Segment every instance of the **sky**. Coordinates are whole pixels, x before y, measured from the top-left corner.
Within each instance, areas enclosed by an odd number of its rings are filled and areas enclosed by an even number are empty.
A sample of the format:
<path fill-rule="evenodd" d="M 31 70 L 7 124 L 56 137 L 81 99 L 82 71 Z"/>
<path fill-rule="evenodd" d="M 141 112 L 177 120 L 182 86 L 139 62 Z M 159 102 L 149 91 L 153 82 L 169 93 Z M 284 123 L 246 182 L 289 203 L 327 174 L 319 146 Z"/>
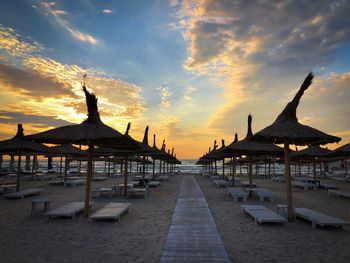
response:
<path fill-rule="evenodd" d="M 233 141 L 235 131 L 242 140 L 246 134 L 248 113 L 253 115 L 253 132 L 257 132 L 272 123 L 294 95 L 309 72 L 313 71 L 315 75 L 314 82 L 302 98 L 297 114 L 300 122 L 341 138 L 341 143 L 327 145 L 331 150 L 350 141 L 350 15 L 350 1 L 325 1 L 261 0 L 257 1 L 213 0 L 146 0 L 75 0 L 44 1 L 40 0 L 1 0 L 0 8 L 0 140 L 15 136 L 17 123 L 22 123 L 26 134 L 31 134 L 59 126 L 82 122 L 87 117 L 84 95 L 81 89 L 82 77 L 85 73 L 87 88 L 97 95 L 101 120 L 124 134 L 127 124 L 131 122 L 130 136 L 141 141 L 145 127 L 150 126 L 150 145 L 154 133 L 157 137 L 156 143 L 159 148 L 164 138 L 168 149 L 174 147 L 179 159 L 197 158 L 207 151 L 215 139 L 219 142 L 224 139 L 227 145 Z"/>

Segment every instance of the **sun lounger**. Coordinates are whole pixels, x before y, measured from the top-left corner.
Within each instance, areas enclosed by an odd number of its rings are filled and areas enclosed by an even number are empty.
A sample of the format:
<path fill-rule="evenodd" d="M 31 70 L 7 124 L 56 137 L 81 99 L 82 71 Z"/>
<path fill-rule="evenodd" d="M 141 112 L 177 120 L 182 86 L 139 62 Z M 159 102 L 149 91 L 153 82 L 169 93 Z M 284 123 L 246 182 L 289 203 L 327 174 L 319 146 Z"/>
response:
<path fill-rule="evenodd" d="M 76 186 L 83 185 L 85 184 L 85 180 L 79 179 L 75 180 L 69 180 L 65 182 L 64 183 L 64 187 L 72 187 Z"/>
<path fill-rule="evenodd" d="M 323 183 L 318 186 L 322 189 L 326 189 L 326 190 L 330 189 L 334 189 L 335 190 L 339 189 L 339 187 L 335 185 L 327 184 L 323 184 Z"/>
<path fill-rule="evenodd" d="M 215 180 L 213 181 L 216 187 L 227 187 L 229 184 L 229 182 L 225 180 Z"/>
<path fill-rule="evenodd" d="M 305 190 L 312 189 L 316 189 L 316 185 L 314 184 L 298 181 L 292 181 L 292 186 L 297 187 L 303 188 Z"/>
<path fill-rule="evenodd" d="M 7 193 L 14 192 L 16 189 L 16 184 L 2 184 L 4 185 L 0 185 L 0 192 L 3 193 Z"/>
<path fill-rule="evenodd" d="M 348 225 L 348 222 L 342 220 L 313 210 L 306 208 L 295 208 L 295 213 L 297 217 L 304 219 L 311 222 L 314 229 L 318 225 L 325 227 L 323 226 L 332 226 L 341 227 L 345 225 Z"/>
<path fill-rule="evenodd" d="M 110 199 L 115 192 L 116 192 L 116 188 L 109 188 L 99 187 L 92 190 L 92 198 L 95 198 L 102 195 L 107 195 Z"/>
<path fill-rule="evenodd" d="M 240 184 L 241 187 L 248 188 L 248 187 L 251 188 L 255 188 L 256 186 L 256 184 L 252 183 L 250 186 L 249 181 L 241 181 Z"/>
<path fill-rule="evenodd" d="M 76 215 L 84 210 L 84 202 L 73 202 L 59 208 L 51 210 L 45 214 L 47 215 L 49 219 L 59 217 L 66 217 L 74 219 Z"/>
<path fill-rule="evenodd" d="M 9 193 L 4 195 L 5 198 L 10 199 L 23 199 L 25 197 L 35 195 L 39 195 L 43 189 L 41 188 L 31 188 L 33 189 L 28 189 L 17 192 Z"/>
<path fill-rule="evenodd" d="M 350 177 L 349 176 L 345 176 L 343 177 L 332 177 L 332 179 L 346 183 L 350 182 Z"/>
<path fill-rule="evenodd" d="M 220 180 L 220 176 L 216 175 L 214 175 L 210 176 L 210 177 L 212 181 L 216 180 Z"/>
<path fill-rule="evenodd" d="M 129 197 L 133 197 L 137 195 L 140 195 L 144 197 L 145 199 L 148 194 L 148 187 L 144 188 L 131 188 L 127 190 L 127 193 Z"/>
<path fill-rule="evenodd" d="M 350 198 L 350 193 L 349 191 L 339 190 L 330 190 L 332 189 L 328 190 L 329 196 L 333 196 L 331 195 L 343 197 Z"/>
<path fill-rule="evenodd" d="M 101 181 L 105 181 L 109 178 L 108 177 L 100 176 L 96 177 L 92 177 L 92 179 L 91 180 L 95 182 Z"/>
<path fill-rule="evenodd" d="M 128 211 L 131 204 L 129 203 L 109 203 L 101 209 L 92 215 L 91 214 L 91 219 L 94 220 L 120 220 L 120 216 L 124 213 Z"/>
<path fill-rule="evenodd" d="M 262 202 L 263 202 L 265 198 L 270 200 L 272 202 L 274 201 L 275 195 L 272 191 L 262 188 L 247 188 L 248 191 L 252 191 L 253 192 L 259 197 L 259 201 Z"/>
<path fill-rule="evenodd" d="M 50 181 L 49 184 L 49 186 L 60 186 L 64 185 L 64 181 L 62 180 L 53 180 L 55 181 Z"/>
<path fill-rule="evenodd" d="M 254 218 L 256 224 L 259 223 L 283 223 L 283 224 L 287 222 L 286 218 L 285 218 L 270 210 L 264 206 L 248 205 L 242 205 L 241 208 L 243 213 L 247 213 L 248 214 Z"/>
<path fill-rule="evenodd" d="M 285 181 L 283 176 L 274 176 L 276 177 L 272 177 L 272 181 L 276 182 L 281 183 Z"/>
<path fill-rule="evenodd" d="M 165 181 L 168 181 L 169 180 L 169 176 L 165 175 L 161 175 L 163 176 L 159 176 L 155 177 L 155 181 L 163 181 L 161 182 Z"/>
<path fill-rule="evenodd" d="M 243 198 L 242 199 L 245 203 L 247 200 L 248 194 L 245 190 L 240 187 L 229 187 L 228 189 L 230 196 L 233 201 L 237 202 L 239 198 Z"/>
<path fill-rule="evenodd" d="M 160 186 L 161 183 L 158 181 L 150 181 L 146 184 L 150 187 L 156 187 Z"/>

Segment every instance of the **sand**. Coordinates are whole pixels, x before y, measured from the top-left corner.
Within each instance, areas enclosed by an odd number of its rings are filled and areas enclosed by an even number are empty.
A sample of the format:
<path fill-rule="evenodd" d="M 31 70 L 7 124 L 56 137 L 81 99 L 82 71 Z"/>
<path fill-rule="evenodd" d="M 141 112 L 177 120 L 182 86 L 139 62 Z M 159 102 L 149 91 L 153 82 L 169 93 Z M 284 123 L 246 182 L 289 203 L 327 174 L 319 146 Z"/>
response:
<path fill-rule="evenodd" d="M 234 262 L 350 262 L 350 230 L 348 226 L 343 230 L 331 227 L 312 229 L 311 223 L 298 219 L 293 223 L 289 223 L 285 225 L 280 225 L 262 224 L 256 225 L 251 217 L 241 213 L 240 208 L 243 202 L 234 202 L 230 200 L 227 190 L 224 188 L 216 188 L 209 178 L 198 176 L 196 178 L 205 196 L 212 214 L 229 255 Z M 326 190 L 306 191 L 297 188 L 293 188 L 293 194 L 295 207 L 304 207 L 328 214 L 350 222 L 350 199 L 335 197 L 329 197 Z M 276 198 L 275 202 L 264 202 L 263 204 L 275 212 L 277 204 L 285 204 L 284 183 L 276 183 L 266 179 L 259 179 L 255 181 L 259 187 L 266 188 L 276 193 Z M 324 180 L 321 182 L 338 185 L 343 189 L 350 191 L 350 184 L 339 183 L 333 180 Z M 249 200 L 246 204 L 260 204 L 256 198 L 255 200 Z"/>
<path fill-rule="evenodd" d="M 75 220 L 67 219 L 53 219 L 49 220 L 43 216 L 30 217 L 31 205 L 31 196 L 21 200 L 7 200 L 0 197 L 0 262 L 129 262 L 158 262 L 160 258 L 174 210 L 182 176 L 178 175 L 171 178 L 159 187 L 150 189 L 150 196 L 145 199 L 141 198 L 132 198 L 114 197 L 110 199 L 106 196 L 94 199 L 93 211 L 95 211 L 109 202 L 131 202 L 130 212 L 121 216 L 121 222 L 94 222 L 88 218 L 84 218 L 82 214 L 78 215 Z M 49 186 L 47 181 L 39 182 L 22 182 L 23 188 L 38 187 L 44 187 L 41 197 L 47 197 L 51 199 L 51 207 L 56 208 L 73 201 L 83 201 L 84 191 L 84 186 L 80 186 L 68 188 Z M 93 185 L 109 186 L 123 182 L 121 178 L 100 182 L 93 183 Z"/>
<path fill-rule="evenodd" d="M 31 197 L 20 200 L 7 200 L 0 197 L 0 262 L 129 262 L 159 262 L 172 217 L 180 187 L 181 180 L 184 175 L 176 175 L 159 187 L 151 190 L 151 195 L 145 199 L 141 198 L 125 199 L 121 197 L 102 197 L 94 199 L 93 211 L 95 211 L 109 202 L 128 202 L 132 203 L 129 213 L 123 215 L 120 222 L 94 222 L 80 214 L 75 220 L 67 219 L 55 219 L 49 220 L 43 216 L 30 217 Z M 225 246 L 229 255 L 234 262 L 350 262 L 350 229 L 322 228 L 313 229 L 310 223 L 301 220 L 285 225 L 256 225 L 250 216 L 240 213 L 241 202 L 236 203 L 230 199 L 226 188 L 216 188 L 208 177 L 195 176 L 205 196 Z M 329 197 L 326 190 L 306 191 L 294 187 L 294 199 L 296 207 L 306 207 L 335 216 L 350 222 L 350 199 L 335 197 Z M 50 198 L 52 209 L 73 201 L 83 201 L 84 186 L 68 188 L 48 186 L 48 181 L 31 182 L 27 181 L 22 183 L 23 188 L 44 187 L 41 196 Z M 284 203 L 284 184 L 271 182 L 270 180 L 258 179 L 257 185 L 274 191 L 277 197 L 275 202 L 263 202 L 267 206 L 276 212 L 276 205 Z M 109 186 L 122 182 L 121 178 L 100 182 L 94 182 L 93 185 Z M 330 180 L 324 182 L 340 185 L 342 189 L 350 191 L 350 185 Z M 258 201 L 248 201 L 249 204 L 258 204 Z"/>

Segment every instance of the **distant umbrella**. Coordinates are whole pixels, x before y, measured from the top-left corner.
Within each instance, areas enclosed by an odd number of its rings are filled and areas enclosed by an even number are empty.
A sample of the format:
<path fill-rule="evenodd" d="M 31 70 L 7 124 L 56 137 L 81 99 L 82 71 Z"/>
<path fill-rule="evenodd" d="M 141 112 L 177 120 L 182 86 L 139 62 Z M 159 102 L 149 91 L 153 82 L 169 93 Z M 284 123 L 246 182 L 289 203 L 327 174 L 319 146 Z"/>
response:
<path fill-rule="evenodd" d="M 327 155 L 330 151 L 331 150 L 326 149 L 316 145 L 312 145 L 307 148 L 303 150 L 295 152 L 292 153 L 291 156 L 292 159 L 296 159 L 311 160 L 313 163 L 314 181 L 316 181 L 316 164 L 317 158 L 323 157 Z"/>
<path fill-rule="evenodd" d="M 261 143 L 249 141 L 248 138 L 253 135 L 252 128 L 252 117 L 249 113 L 248 118 L 248 125 L 246 138 L 242 140 L 232 144 L 223 149 L 222 153 L 232 156 L 231 157 L 244 155 L 248 156 L 249 160 L 249 185 L 252 186 L 252 175 L 253 177 L 252 170 L 252 160 L 253 156 L 267 155 L 274 156 L 282 155 L 283 150 L 279 147 L 271 143 Z"/>
<path fill-rule="evenodd" d="M 284 144 L 285 168 L 286 195 L 288 210 L 288 218 L 290 221 L 294 220 L 294 212 L 291 183 L 290 162 L 290 153 L 289 144 L 302 145 L 310 145 L 315 144 L 319 145 L 341 141 L 340 137 L 332 136 L 313 128 L 299 123 L 296 114 L 297 107 L 302 96 L 307 89 L 312 84 L 313 74 L 309 73 L 292 101 L 288 103 L 282 112 L 277 118 L 274 123 L 258 132 L 249 139 L 253 141 L 274 143 L 279 144 Z"/>
<path fill-rule="evenodd" d="M 85 206 L 84 215 L 87 217 L 90 211 L 90 194 L 92 171 L 93 167 L 92 163 L 94 147 L 95 145 L 104 146 L 112 146 L 119 147 L 123 149 L 138 149 L 137 145 L 127 137 L 123 135 L 114 129 L 106 125 L 101 121 L 98 109 L 96 96 L 87 90 L 84 82 L 83 86 L 83 90 L 85 94 L 88 111 L 88 118 L 80 124 L 69 125 L 53 129 L 33 135 L 27 136 L 27 139 L 39 142 L 58 144 L 75 144 L 88 145 L 88 162 L 85 193 Z"/>
<path fill-rule="evenodd" d="M 11 154 L 11 158 L 13 158 L 13 155 L 18 155 L 18 163 L 17 176 L 16 191 L 18 192 L 20 188 L 20 184 L 21 162 L 21 158 L 22 154 L 27 152 L 32 153 L 48 153 L 50 152 L 49 147 L 46 146 L 38 143 L 28 141 L 24 139 L 24 131 L 22 125 L 23 124 L 18 124 L 17 127 L 17 132 L 15 136 L 11 139 L 0 141 L 0 152 L 3 153 Z M 11 164 L 10 162 L 10 166 L 11 168 Z"/>
<path fill-rule="evenodd" d="M 332 151 L 327 155 L 330 157 L 337 157 L 343 159 L 344 159 L 345 165 L 345 172 L 347 175 L 347 165 L 346 158 L 349 158 L 350 156 L 350 143 L 348 143 Z"/>
<path fill-rule="evenodd" d="M 50 147 L 51 151 L 53 154 L 53 155 L 61 157 L 65 157 L 65 164 L 64 177 L 64 181 L 67 181 L 68 163 L 69 163 L 68 156 L 86 156 L 87 154 L 86 152 L 80 149 L 69 144 L 62 144 L 62 145 Z"/>

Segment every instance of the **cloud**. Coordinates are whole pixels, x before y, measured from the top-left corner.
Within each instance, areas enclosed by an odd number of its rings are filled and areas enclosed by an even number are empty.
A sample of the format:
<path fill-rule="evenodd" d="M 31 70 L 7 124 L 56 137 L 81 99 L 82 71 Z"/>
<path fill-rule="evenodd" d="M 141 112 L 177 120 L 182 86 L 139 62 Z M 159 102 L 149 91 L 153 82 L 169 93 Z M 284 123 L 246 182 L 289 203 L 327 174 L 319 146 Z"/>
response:
<path fill-rule="evenodd" d="M 68 13 L 65 10 L 55 9 L 54 10 L 55 2 L 42 2 L 40 6 L 44 11 L 44 13 L 50 15 L 50 17 L 52 17 L 54 22 L 61 27 L 65 29 L 76 39 L 80 41 L 89 43 L 93 45 L 97 44 L 98 40 L 93 36 L 91 34 L 85 33 L 82 32 L 76 29 L 66 20 L 61 17 L 61 15 L 64 15 Z"/>
<path fill-rule="evenodd" d="M 114 12 L 110 9 L 103 9 L 102 12 L 104 14 L 111 14 Z"/>
<path fill-rule="evenodd" d="M 29 123 L 32 125 L 44 127 L 44 128 L 49 127 L 54 127 L 72 124 L 72 123 L 60 119 L 59 120 L 57 116 L 47 116 L 35 115 L 27 114 L 20 112 L 8 112 L 0 110 L 0 123 L 6 124 L 15 123 L 20 123 L 24 124 Z"/>
<path fill-rule="evenodd" d="M 13 29 L 9 27 L 4 27 L 4 26 L 0 24 L 0 49 L 2 49 L 6 51 L 12 56 L 23 56 L 29 54 L 29 53 L 38 52 L 42 50 L 42 46 L 38 43 L 29 39 L 22 39 L 22 37 Z"/>
<path fill-rule="evenodd" d="M 184 93 L 184 99 L 188 101 L 192 101 L 192 94 L 198 89 L 192 86 L 188 86 L 190 87 L 187 87 Z"/>
<path fill-rule="evenodd" d="M 163 86 L 161 86 L 156 89 L 159 91 L 160 91 L 161 101 L 161 105 L 165 108 L 169 107 L 171 104 L 171 102 L 169 98 L 172 95 L 172 91 L 168 88 L 170 87 Z"/>
<path fill-rule="evenodd" d="M 341 45 L 350 41 L 350 19 L 348 15 L 350 8 L 350 3 L 346 1 L 317 1 L 317 3 L 304 1 L 236 1 L 226 0 L 220 1 L 207 0 L 203 1 L 183 1 L 177 12 L 178 20 L 178 27 L 187 43 L 188 57 L 184 64 L 185 69 L 194 73 L 209 76 L 214 86 L 222 88 L 223 96 L 226 100 L 220 102 L 222 106 L 208 118 L 208 125 L 213 131 L 228 134 L 235 128 L 245 135 L 245 123 L 246 115 L 251 112 L 257 116 L 256 123 L 257 130 L 264 127 L 273 121 L 290 97 L 289 95 L 297 89 L 309 71 L 313 69 L 326 68 L 334 62 L 337 50 Z M 346 116 L 345 111 L 349 109 L 344 100 L 350 99 L 349 93 L 344 94 L 344 99 L 337 98 L 333 92 L 319 99 L 326 105 L 331 104 L 337 104 L 336 108 L 326 110 L 319 102 L 312 111 L 311 106 L 300 106 L 301 119 L 307 117 L 312 120 L 321 128 L 328 130 L 333 127 L 332 132 L 349 129 L 349 127 L 334 127 L 337 122 L 334 116 L 337 111 L 341 112 L 342 116 Z M 316 79 L 326 82 L 326 77 L 317 75 Z M 335 89 L 337 85 L 334 81 L 328 84 Z M 317 110 L 324 113 L 324 118 L 317 114 Z M 310 111 L 312 115 L 305 115 L 304 112 Z M 310 102 L 315 103 L 314 98 L 310 98 Z M 303 100 L 308 101 L 307 96 Z"/>
<path fill-rule="evenodd" d="M 99 109 L 103 120 L 107 123 L 114 127 L 121 124 L 137 118 L 145 111 L 146 107 L 141 95 L 141 88 L 131 83 L 109 76 L 100 70 L 84 68 L 78 65 L 72 64 L 64 64 L 56 60 L 42 56 L 36 56 L 31 49 L 24 48 L 16 59 L 15 65 L 0 64 L 0 90 L 3 94 L 0 98 L 0 110 L 7 112 L 23 112 L 28 115 L 43 116 L 48 115 L 55 116 L 59 119 L 75 123 L 79 123 L 86 118 L 86 111 L 85 98 L 81 89 L 82 75 L 87 74 L 86 82 L 88 89 L 96 93 L 99 100 Z M 21 35 L 13 30 L 13 35 L 17 37 L 21 47 L 29 45 L 27 42 L 23 41 Z M 8 55 L 8 63 L 14 60 L 14 56 Z"/>
<path fill-rule="evenodd" d="M 27 71 L 8 65 L 0 64 L 0 83 L 3 88 L 14 93 L 18 95 L 20 94 L 26 97 L 27 96 L 33 97 L 39 99 L 39 100 L 46 97 L 61 97 L 65 96 L 76 97 L 75 94 L 64 85 L 54 81 L 52 78 L 45 77 L 34 71 Z"/>

